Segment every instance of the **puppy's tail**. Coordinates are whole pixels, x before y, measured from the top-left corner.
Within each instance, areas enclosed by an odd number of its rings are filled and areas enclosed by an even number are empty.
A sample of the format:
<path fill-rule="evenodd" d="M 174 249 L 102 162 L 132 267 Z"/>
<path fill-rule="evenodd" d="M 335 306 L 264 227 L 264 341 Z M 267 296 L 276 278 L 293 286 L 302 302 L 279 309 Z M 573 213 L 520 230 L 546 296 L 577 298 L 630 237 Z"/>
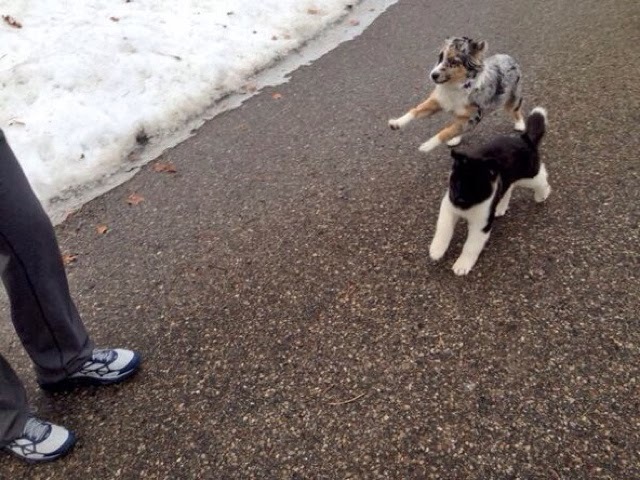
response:
<path fill-rule="evenodd" d="M 542 107 L 535 107 L 529 115 L 526 121 L 526 128 L 524 134 L 536 147 L 538 145 L 545 133 L 547 121 L 547 111 Z"/>

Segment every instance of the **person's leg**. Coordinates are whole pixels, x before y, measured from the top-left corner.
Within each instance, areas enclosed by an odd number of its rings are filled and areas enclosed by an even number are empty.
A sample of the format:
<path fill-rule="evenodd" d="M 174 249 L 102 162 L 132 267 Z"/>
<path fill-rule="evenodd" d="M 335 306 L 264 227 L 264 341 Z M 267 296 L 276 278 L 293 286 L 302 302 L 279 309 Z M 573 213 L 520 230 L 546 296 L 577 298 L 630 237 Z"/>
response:
<path fill-rule="evenodd" d="M 20 380 L 11 367 L 1 355 L 0 358 L 0 448 L 8 444 L 8 443 L 21 435 L 28 418 L 29 413 L 26 392 Z"/>
<path fill-rule="evenodd" d="M 55 389 L 86 384 L 108 385 L 129 378 L 138 368 L 141 358 L 136 352 L 122 349 L 96 350 L 85 329 L 70 295 L 64 267 L 52 224 L 32 190 L 4 135 L 0 129 L 0 267 L 2 278 L 10 299 L 12 320 L 22 343 L 34 363 L 41 388 Z M 53 460 L 68 452 L 75 443 L 75 435 L 65 428 L 29 415 L 24 388 L 9 365 L 0 356 L 0 447 L 27 461 L 38 462 Z"/>
<path fill-rule="evenodd" d="M 30 415 L 25 390 L 20 380 L 11 367 L 1 355 L 0 358 L 0 448 L 9 452 L 29 462 L 38 462 L 54 460 L 68 452 L 73 446 L 76 440 L 74 434 L 65 428 L 36 418 Z"/>
<path fill-rule="evenodd" d="M 0 255 L 8 259 L 2 273 L 2 278 L 10 299 L 12 320 L 20 339 L 32 360 L 40 383 L 50 383 L 59 381 L 78 371 L 91 357 L 94 346 L 87 333 L 70 296 L 66 275 L 54 231 L 50 221 L 32 190 L 3 134 L 0 130 Z"/>

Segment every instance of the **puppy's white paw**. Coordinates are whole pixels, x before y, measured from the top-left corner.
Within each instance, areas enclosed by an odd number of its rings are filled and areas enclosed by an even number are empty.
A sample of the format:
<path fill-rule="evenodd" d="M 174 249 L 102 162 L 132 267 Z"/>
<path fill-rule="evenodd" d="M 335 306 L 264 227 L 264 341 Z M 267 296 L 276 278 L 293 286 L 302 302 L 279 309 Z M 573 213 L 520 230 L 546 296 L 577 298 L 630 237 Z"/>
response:
<path fill-rule="evenodd" d="M 401 124 L 399 119 L 390 119 L 388 122 L 389 127 L 393 130 L 397 130 L 401 128 L 402 125 Z"/>
<path fill-rule="evenodd" d="M 457 136 L 453 138 L 446 142 L 448 146 L 453 147 L 457 146 L 461 143 L 462 137 L 463 136 Z"/>
<path fill-rule="evenodd" d="M 444 255 L 448 247 L 444 242 L 438 241 L 435 237 L 430 246 L 429 251 L 429 256 L 433 261 L 437 261 L 441 259 Z"/>
<path fill-rule="evenodd" d="M 454 264 L 452 268 L 455 274 L 459 276 L 463 276 L 468 274 L 471 270 L 475 264 L 475 260 L 464 256 L 460 256 Z"/>
<path fill-rule="evenodd" d="M 495 217 L 503 217 L 506 213 L 508 210 L 508 205 L 506 206 L 497 205 L 495 212 Z"/>
<path fill-rule="evenodd" d="M 547 199 L 551 192 L 551 187 L 547 184 L 544 188 L 540 190 L 536 190 L 534 196 L 534 200 L 539 203 L 543 202 Z"/>
<path fill-rule="evenodd" d="M 520 132 L 524 132 L 526 128 L 524 119 L 521 119 L 516 122 L 515 121 L 514 128 L 515 130 Z"/>
<path fill-rule="evenodd" d="M 388 123 L 391 129 L 396 130 L 404 127 L 414 119 L 414 115 L 411 111 L 396 119 L 390 119 Z"/>
<path fill-rule="evenodd" d="M 431 139 L 425 142 L 419 147 L 419 151 L 426 153 L 430 152 L 441 144 L 440 140 L 436 137 L 432 137 Z"/>

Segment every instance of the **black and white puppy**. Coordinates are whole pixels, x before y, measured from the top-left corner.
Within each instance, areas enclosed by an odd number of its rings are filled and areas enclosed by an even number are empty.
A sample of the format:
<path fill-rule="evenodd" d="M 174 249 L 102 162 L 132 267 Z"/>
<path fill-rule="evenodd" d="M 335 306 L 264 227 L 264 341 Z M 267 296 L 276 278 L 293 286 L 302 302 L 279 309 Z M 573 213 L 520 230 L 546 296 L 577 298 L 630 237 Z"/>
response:
<path fill-rule="evenodd" d="M 551 190 L 547 180 L 547 171 L 539 156 L 538 147 L 546 129 L 547 117 L 545 109 L 537 106 L 527 118 L 525 132 L 519 136 L 499 136 L 480 148 L 468 153 L 457 151 L 450 152 L 454 160 L 449 182 L 449 189 L 442 200 L 435 234 L 430 247 L 430 257 L 434 260 L 441 259 L 450 244 L 456 222 L 462 217 L 468 224 L 468 235 L 461 254 L 453 266 L 456 275 L 465 275 L 472 269 L 489 237 L 494 218 L 503 216 L 507 211 L 512 191 L 516 185 L 533 189 L 535 202 L 545 201 Z"/>

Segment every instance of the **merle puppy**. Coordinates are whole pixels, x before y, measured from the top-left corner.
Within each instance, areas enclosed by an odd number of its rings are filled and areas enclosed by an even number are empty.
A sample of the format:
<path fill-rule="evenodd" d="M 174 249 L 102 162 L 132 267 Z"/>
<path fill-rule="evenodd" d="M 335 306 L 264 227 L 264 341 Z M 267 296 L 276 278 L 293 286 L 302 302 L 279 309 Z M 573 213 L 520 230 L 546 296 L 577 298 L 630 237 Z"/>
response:
<path fill-rule="evenodd" d="M 430 257 L 434 260 L 439 260 L 445 253 L 451 240 L 457 220 L 463 218 L 468 222 L 468 235 L 461 254 L 453 266 L 456 275 L 465 275 L 472 269 L 489 237 L 494 218 L 502 216 L 506 213 L 513 188 L 518 185 L 534 190 L 534 198 L 536 202 L 543 202 L 550 193 L 546 168 L 539 158 L 538 147 L 546 129 L 547 117 L 545 109 L 537 106 L 527 118 L 525 132 L 519 136 L 500 136 L 474 151 L 467 153 L 456 151 L 450 152 L 454 160 L 449 182 L 449 189 L 442 200 L 435 234 L 430 247 Z"/>
<path fill-rule="evenodd" d="M 509 55 L 497 54 L 485 59 L 488 47 L 486 41 L 476 41 L 467 37 L 452 37 L 447 40 L 430 75 L 435 87 L 427 99 L 398 118 L 389 120 L 389 126 L 394 130 L 402 128 L 415 119 L 428 117 L 441 111 L 451 112 L 454 116 L 454 121 L 420 146 L 419 150 L 426 153 L 444 143 L 450 146 L 459 145 L 463 133 L 470 131 L 479 123 L 485 114 L 502 107 L 514 122 L 514 128 L 519 131 L 524 131 L 525 125 L 521 112 L 522 102 L 521 73 L 518 63 Z"/>

